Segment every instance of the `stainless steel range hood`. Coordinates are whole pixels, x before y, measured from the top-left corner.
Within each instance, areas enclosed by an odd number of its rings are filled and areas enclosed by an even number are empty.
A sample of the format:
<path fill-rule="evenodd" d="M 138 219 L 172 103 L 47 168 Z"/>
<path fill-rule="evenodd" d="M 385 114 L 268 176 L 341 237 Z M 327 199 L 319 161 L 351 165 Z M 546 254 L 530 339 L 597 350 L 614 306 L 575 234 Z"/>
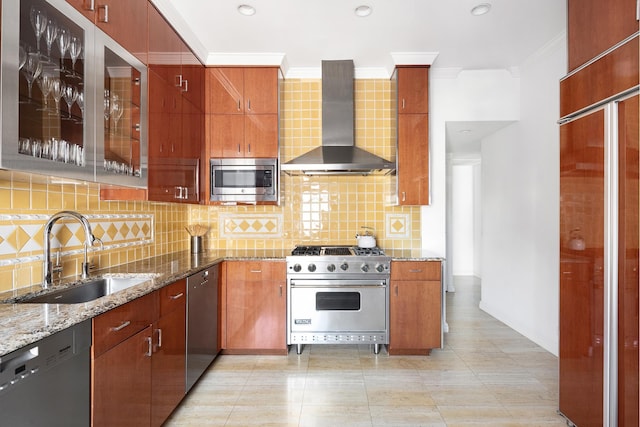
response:
<path fill-rule="evenodd" d="M 291 175 L 367 175 L 373 173 L 387 173 L 395 169 L 395 163 L 382 158 L 355 146 L 354 130 L 355 126 L 354 115 L 354 65 L 353 60 L 336 60 L 332 61 L 322 61 L 322 146 L 312 150 L 281 165 L 281 170 Z"/>

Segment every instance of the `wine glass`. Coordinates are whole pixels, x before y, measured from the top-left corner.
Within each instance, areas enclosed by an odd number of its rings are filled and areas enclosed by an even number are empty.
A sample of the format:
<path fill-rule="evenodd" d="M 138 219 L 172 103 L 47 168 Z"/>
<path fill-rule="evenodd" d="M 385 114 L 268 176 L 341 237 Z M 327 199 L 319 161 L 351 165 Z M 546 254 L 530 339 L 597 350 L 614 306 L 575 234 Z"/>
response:
<path fill-rule="evenodd" d="M 112 97 L 110 107 L 110 115 L 112 119 L 113 117 L 114 123 L 114 133 L 117 133 L 118 123 L 123 114 L 124 110 L 122 105 L 119 100 L 118 94 L 113 94 Z"/>
<path fill-rule="evenodd" d="M 40 75 L 42 71 L 42 64 L 39 59 L 39 54 L 35 53 L 29 53 L 26 58 L 25 63 L 22 69 L 24 75 L 28 85 L 28 96 L 30 100 L 32 96 L 32 87 L 33 83 Z"/>
<path fill-rule="evenodd" d="M 21 70 L 24 65 L 26 61 L 27 53 L 25 49 L 24 49 L 22 45 L 20 45 L 19 48 L 19 65 L 18 69 Z"/>
<path fill-rule="evenodd" d="M 82 51 L 82 40 L 74 35 L 71 39 L 69 46 L 69 53 L 71 58 L 72 64 L 71 76 L 75 78 L 80 78 L 75 71 L 75 66 L 76 62 L 80 55 Z"/>
<path fill-rule="evenodd" d="M 47 49 L 47 56 L 50 62 L 51 54 L 51 50 L 52 46 L 58 35 L 59 27 L 54 19 L 48 19 L 46 29 L 44 33 L 45 37 L 45 41 Z"/>
<path fill-rule="evenodd" d="M 33 4 L 30 9 L 30 21 L 34 31 L 36 39 L 36 48 L 38 53 L 40 53 L 40 39 L 44 32 L 47 26 L 47 15 L 43 10 Z"/>
<path fill-rule="evenodd" d="M 51 84 L 51 94 L 55 102 L 55 110 L 57 115 L 59 115 L 60 111 L 59 105 L 61 100 L 63 91 L 64 83 L 58 78 L 53 78 Z"/>
<path fill-rule="evenodd" d="M 48 111 L 48 97 L 51 92 L 52 88 L 52 82 L 53 78 L 48 74 L 43 73 L 36 81 L 41 91 L 43 100 L 43 107 L 40 111 Z"/>
<path fill-rule="evenodd" d="M 84 116 L 84 96 L 83 91 L 78 91 L 77 97 L 76 100 L 76 105 L 79 107 L 81 114 L 82 119 Z"/>
<path fill-rule="evenodd" d="M 110 93 L 108 89 L 104 89 L 104 117 L 105 121 L 109 121 L 110 111 Z"/>
<path fill-rule="evenodd" d="M 71 108 L 73 104 L 76 100 L 78 95 L 78 90 L 73 86 L 68 84 L 63 88 L 62 95 L 64 100 L 68 107 L 68 115 L 67 119 L 71 120 L 72 118 L 71 112 Z"/>
<path fill-rule="evenodd" d="M 60 58 L 61 66 L 60 70 L 64 70 L 64 58 L 69 47 L 71 39 L 71 34 L 69 30 L 64 27 L 60 27 L 58 32 L 58 36 L 57 40 L 60 53 Z"/>

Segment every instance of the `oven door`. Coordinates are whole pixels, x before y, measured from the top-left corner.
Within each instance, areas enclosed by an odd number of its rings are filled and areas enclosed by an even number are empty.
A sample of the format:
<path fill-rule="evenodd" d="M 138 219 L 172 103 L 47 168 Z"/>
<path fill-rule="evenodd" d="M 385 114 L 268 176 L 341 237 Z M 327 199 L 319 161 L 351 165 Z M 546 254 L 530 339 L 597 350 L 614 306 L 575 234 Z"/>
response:
<path fill-rule="evenodd" d="M 387 332 L 387 322 L 386 309 L 388 305 L 388 289 L 386 280 L 302 280 L 290 279 L 290 333 L 338 333 Z"/>

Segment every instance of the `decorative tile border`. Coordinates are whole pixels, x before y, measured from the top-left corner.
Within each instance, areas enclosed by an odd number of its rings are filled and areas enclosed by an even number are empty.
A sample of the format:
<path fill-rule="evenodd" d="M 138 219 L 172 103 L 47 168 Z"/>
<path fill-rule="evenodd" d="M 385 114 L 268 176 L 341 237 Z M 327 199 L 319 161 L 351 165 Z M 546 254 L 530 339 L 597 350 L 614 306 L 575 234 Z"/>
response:
<path fill-rule="evenodd" d="M 385 229 L 387 238 L 403 238 L 401 239 L 411 238 L 411 215 L 406 213 L 387 213 L 385 220 L 386 225 Z"/>
<path fill-rule="evenodd" d="M 43 259 L 43 240 L 44 226 L 50 215 L 0 215 L 0 266 L 11 265 L 26 262 L 31 262 Z M 94 235 L 103 241 L 103 249 L 111 249 L 152 243 L 154 239 L 154 217 L 150 214 L 91 214 L 85 215 L 90 222 Z M 61 219 L 53 226 L 52 233 L 51 246 L 53 250 L 62 249 L 61 255 L 77 254 L 83 252 L 84 232 L 80 223 L 74 220 Z"/>
<path fill-rule="evenodd" d="M 219 238 L 261 238 L 266 237 L 271 238 L 278 237 L 282 237 L 282 232 L 283 216 L 280 214 L 219 214 Z"/>

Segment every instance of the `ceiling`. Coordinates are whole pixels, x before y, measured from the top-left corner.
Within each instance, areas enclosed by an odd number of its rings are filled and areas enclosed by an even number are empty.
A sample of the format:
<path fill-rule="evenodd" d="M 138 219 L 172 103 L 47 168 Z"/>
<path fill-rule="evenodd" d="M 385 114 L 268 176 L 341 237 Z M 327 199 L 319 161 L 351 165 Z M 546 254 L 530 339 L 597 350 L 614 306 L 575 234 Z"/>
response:
<path fill-rule="evenodd" d="M 206 65 L 280 65 L 287 77 L 320 77 L 320 62 L 324 59 L 354 59 L 357 77 L 388 77 L 395 63 L 432 63 L 432 68 L 475 69 L 508 69 L 520 65 L 527 57 L 564 32 L 566 25 L 566 1 L 555 0 L 301 0 L 152 0 Z M 483 2 L 491 3 L 490 13 L 480 16 L 472 16 L 471 7 Z M 358 17 L 353 11 L 364 3 L 373 9 L 369 17 Z M 256 13 L 251 16 L 242 16 L 237 9 L 240 4 L 255 6 Z"/>
<path fill-rule="evenodd" d="M 566 2 L 560 0 L 270 0 L 152 0 L 205 65 L 274 65 L 282 67 L 285 78 L 321 78 L 320 64 L 322 59 L 354 59 L 356 78 L 388 78 L 396 64 L 429 64 L 444 75 L 456 75 L 460 70 L 501 69 L 516 70 L 529 57 L 562 35 L 566 28 Z M 504 122 L 456 122 L 447 124 L 447 152 L 462 158 L 479 156 L 480 139 L 509 124 Z M 490 13 L 480 16 L 471 15 L 471 8 L 483 2 L 491 3 Z M 243 16 L 237 11 L 240 4 L 249 4 L 257 10 L 253 16 Z M 369 17 L 358 17 L 354 12 L 359 5 L 369 5 L 373 10 Z"/>

